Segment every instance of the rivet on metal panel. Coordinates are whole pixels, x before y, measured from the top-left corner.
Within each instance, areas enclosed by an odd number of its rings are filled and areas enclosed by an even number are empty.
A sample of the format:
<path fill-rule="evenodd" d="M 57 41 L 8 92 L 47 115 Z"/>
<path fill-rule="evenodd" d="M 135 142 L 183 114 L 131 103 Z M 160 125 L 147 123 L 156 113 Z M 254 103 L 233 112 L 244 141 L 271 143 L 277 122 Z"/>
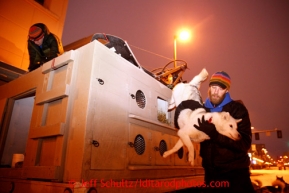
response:
<path fill-rule="evenodd" d="M 98 78 L 96 78 L 101 86 L 102 85 L 104 84 L 104 81 L 102 79 Z"/>
<path fill-rule="evenodd" d="M 134 94 L 130 94 L 131 98 L 134 99 L 135 99 L 135 95 Z"/>
<path fill-rule="evenodd" d="M 128 142 L 128 144 L 130 147 L 134 147 L 134 143 L 132 142 Z"/>
<path fill-rule="evenodd" d="M 95 147 L 99 147 L 99 145 L 100 145 L 98 141 L 94 140 L 93 139 L 92 143 Z"/>

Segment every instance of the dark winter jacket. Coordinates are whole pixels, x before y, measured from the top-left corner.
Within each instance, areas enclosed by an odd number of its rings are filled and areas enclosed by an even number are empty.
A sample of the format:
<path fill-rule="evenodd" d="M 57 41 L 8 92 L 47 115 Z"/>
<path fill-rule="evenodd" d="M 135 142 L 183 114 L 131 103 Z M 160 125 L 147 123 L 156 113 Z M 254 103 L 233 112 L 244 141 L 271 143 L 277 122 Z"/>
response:
<path fill-rule="evenodd" d="M 30 40 L 28 40 L 28 50 L 29 54 L 30 62 L 28 69 L 29 71 L 33 71 L 39 67 L 44 63 L 64 53 L 63 52 L 63 47 L 61 42 L 57 36 L 51 33 L 45 25 L 41 23 L 35 24 L 35 25 L 41 28 L 44 32 L 45 33 L 42 45 L 40 47 Z"/>
<path fill-rule="evenodd" d="M 242 119 L 242 121 L 238 123 L 238 131 L 241 135 L 242 139 L 237 141 L 235 141 L 227 137 L 216 132 L 215 136 L 209 136 L 212 139 L 201 142 L 200 154 L 202 158 L 202 164 L 205 170 L 212 170 L 221 173 L 237 169 L 248 168 L 250 164 L 250 160 L 248 156 L 248 151 L 251 145 L 252 138 L 251 129 L 251 125 L 248 112 L 245 106 L 241 103 L 236 101 L 231 100 L 222 107 L 222 111 L 229 112 L 232 117 L 236 119 Z M 212 109 L 208 108 L 208 104 L 205 110 L 210 111 L 215 111 Z M 207 99 L 206 103 L 209 101 Z"/>

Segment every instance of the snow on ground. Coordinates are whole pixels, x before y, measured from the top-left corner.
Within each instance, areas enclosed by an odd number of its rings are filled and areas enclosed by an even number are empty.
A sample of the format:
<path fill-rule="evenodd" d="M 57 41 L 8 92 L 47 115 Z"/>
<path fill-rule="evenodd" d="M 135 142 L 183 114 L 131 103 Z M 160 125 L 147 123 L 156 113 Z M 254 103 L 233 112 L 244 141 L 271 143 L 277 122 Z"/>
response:
<path fill-rule="evenodd" d="M 253 181 L 256 179 L 261 181 L 262 182 L 262 186 L 271 186 L 273 181 L 276 179 L 276 176 L 281 177 L 283 176 L 283 178 L 285 181 L 285 182 L 289 183 L 289 170 L 288 166 L 285 171 L 284 169 L 280 170 L 279 171 L 277 167 L 272 167 L 270 168 L 259 170 L 251 170 L 251 180 Z"/>

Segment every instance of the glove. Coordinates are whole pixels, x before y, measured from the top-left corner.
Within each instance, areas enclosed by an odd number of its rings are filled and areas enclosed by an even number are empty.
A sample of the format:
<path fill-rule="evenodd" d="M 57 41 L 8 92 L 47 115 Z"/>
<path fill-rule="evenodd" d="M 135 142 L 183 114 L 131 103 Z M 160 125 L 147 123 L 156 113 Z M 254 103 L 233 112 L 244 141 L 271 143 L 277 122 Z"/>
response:
<path fill-rule="evenodd" d="M 194 127 L 200 131 L 204 132 L 205 133 L 212 139 L 216 138 L 218 134 L 217 130 L 216 129 L 214 124 L 210 123 L 209 122 L 205 120 L 204 116 L 203 114 L 202 119 L 201 121 L 199 117 L 198 120 L 198 125 L 194 124 Z"/>

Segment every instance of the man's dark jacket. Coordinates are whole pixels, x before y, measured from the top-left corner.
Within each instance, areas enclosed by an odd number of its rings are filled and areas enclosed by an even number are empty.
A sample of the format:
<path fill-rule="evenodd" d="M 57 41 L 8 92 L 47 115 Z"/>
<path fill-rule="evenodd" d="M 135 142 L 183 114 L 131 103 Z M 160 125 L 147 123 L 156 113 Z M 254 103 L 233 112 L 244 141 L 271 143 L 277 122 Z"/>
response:
<path fill-rule="evenodd" d="M 45 25 L 41 23 L 38 23 L 34 25 L 37 26 L 41 28 L 45 34 L 44 37 L 42 46 L 40 47 L 30 40 L 28 40 L 28 50 L 29 54 L 30 62 L 28 69 L 29 71 L 33 71 L 39 67 L 44 63 L 60 55 L 64 52 L 63 47 L 61 42 L 57 36 L 51 33 Z"/>
<path fill-rule="evenodd" d="M 245 106 L 240 102 L 235 101 L 231 101 L 223 106 L 222 111 L 229 112 L 232 117 L 236 119 L 242 119 L 242 121 L 238 123 L 238 131 L 241 135 L 242 139 L 243 140 L 235 141 L 227 137 L 216 132 L 211 136 L 211 140 L 206 140 L 203 142 L 201 144 L 200 154 L 203 159 L 202 164 L 205 170 L 214 170 L 220 172 L 225 172 L 238 169 L 248 168 L 250 164 L 250 160 L 248 156 L 248 151 L 251 145 L 251 125 L 248 112 Z M 206 108 L 207 111 L 210 112 L 210 108 Z"/>

